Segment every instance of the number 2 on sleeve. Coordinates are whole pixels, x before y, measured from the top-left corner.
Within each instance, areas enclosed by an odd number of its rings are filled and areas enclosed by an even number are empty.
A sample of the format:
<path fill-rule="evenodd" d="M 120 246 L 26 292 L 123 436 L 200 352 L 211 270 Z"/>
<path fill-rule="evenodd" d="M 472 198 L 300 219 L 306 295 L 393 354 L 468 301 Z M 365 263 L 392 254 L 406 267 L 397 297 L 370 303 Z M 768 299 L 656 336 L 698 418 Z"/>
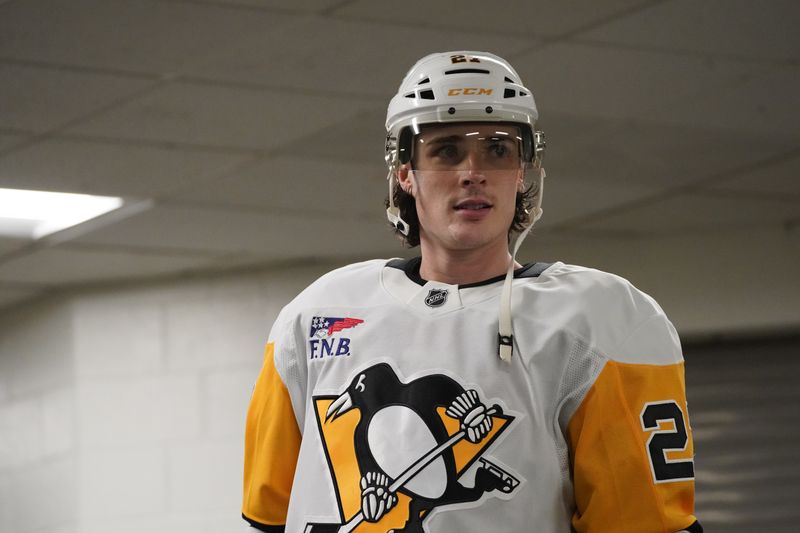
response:
<path fill-rule="evenodd" d="M 643 430 L 650 433 L 646 446 L 655 483 L 660 483 L 690 480 L 694 478 L 694 465 L 693 460 L 671 460 L 667 458 L 667 452 L 679 452 L 687 450 L 688 438 L 684 414 L 675 400 L 667 400 L 657 402 L 650 402 L 644 405 L 640 416 Z M 674 423 L 674 428 L 665 427 L 665 423 Z"/>

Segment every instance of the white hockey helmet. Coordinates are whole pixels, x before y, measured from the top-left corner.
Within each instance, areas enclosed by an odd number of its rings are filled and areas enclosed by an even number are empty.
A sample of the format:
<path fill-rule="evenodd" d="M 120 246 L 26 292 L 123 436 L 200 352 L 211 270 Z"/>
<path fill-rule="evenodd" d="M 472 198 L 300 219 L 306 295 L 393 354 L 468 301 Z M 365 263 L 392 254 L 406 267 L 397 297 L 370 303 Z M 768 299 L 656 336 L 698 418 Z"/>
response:
<path fill-rule="evenodd" d="M 523 139 L 521 154 L 524 162 L 539 164 L 545 145 L 543 133 L 535 129 L 538 112 L 531 91 L 526 88 L 514 68 L 505 60 L 491 53 L 472 51 L 457 51 L 431 54 L 420 59 L 408 72 L 387 108 L 385 158 L 390 170 L 410 161 L 413 137 L 420 132 L 420 126 L 427 124 L 462 122 L 510 122 L 520 126 Z"/>

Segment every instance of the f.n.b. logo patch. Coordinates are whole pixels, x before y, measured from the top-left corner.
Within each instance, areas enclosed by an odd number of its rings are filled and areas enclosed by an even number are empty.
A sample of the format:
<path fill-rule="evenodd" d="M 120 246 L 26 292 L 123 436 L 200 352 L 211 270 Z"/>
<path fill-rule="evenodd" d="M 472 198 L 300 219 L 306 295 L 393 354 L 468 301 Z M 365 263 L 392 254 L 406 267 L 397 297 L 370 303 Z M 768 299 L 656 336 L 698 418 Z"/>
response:
<path fill-rule="evenodd" d="M 364 322 L 362 319 L 347 317 L 327 317 L 313 316 L 309 334 L 309 359 L 317 359 L 332 356 L 347 356 L 351 355 L 350 346 L 351 339 L 346 337 L 334 336 L 338 332 L 355 327 Z"/>

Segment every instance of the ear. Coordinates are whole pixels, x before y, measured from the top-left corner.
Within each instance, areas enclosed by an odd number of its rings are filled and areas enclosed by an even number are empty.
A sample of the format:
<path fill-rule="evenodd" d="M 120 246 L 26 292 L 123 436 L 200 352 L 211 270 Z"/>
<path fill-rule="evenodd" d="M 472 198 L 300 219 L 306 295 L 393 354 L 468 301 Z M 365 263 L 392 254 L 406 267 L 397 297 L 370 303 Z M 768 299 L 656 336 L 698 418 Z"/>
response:
<path fill-rule="evenodd" d="M 414 196 L 416 191 L 415 192 L 416 183 L 413 171 L 408 164 L 403 164 L 396 170 L 396 176 L 399 186 L 408 194 Z"/>

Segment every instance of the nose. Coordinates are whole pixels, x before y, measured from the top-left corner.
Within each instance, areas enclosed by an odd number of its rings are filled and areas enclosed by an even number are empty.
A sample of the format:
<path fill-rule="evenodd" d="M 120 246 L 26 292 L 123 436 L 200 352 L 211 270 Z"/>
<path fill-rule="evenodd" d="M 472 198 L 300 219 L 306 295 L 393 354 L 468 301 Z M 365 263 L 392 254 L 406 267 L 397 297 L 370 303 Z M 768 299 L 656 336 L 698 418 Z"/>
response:
<path fill-rule="evenodd" d="M 462 185 L 482 184 L 486 182 L 485 167 L 480 153 L 475 150 L 470 150 L 464 159 L 460 171 L 460 181 Z"/>

